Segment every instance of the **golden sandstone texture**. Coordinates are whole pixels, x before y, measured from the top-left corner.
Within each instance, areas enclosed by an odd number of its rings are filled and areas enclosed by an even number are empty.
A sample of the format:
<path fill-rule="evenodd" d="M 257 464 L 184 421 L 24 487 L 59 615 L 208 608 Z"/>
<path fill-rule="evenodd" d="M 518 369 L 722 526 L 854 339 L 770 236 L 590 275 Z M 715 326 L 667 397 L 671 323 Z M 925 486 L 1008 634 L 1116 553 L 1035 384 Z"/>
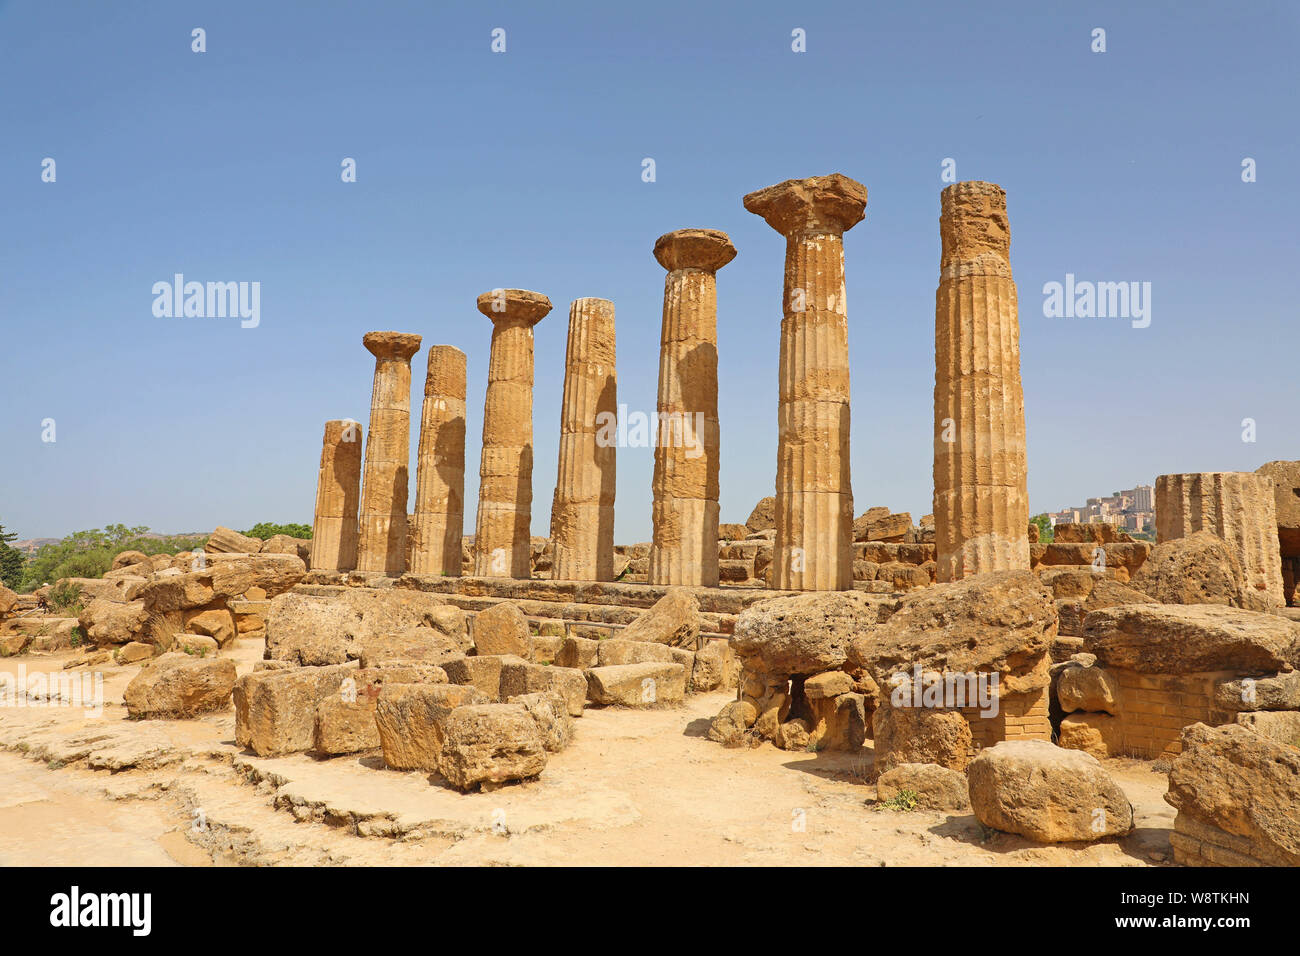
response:
<path fill-rule="evenodd" d="M 936 295 L 934 416 L 935 423 L 933 479 L 938 581 L 953 581 L 972 574 L 1029 567 L 1027 472 L 1023 387 L 1021 382 L 1017 298 L 1009 260 L 1010 239 L 1004 190 L 989 182 L 961 182 L 945 188 L 941 196 L 941 277 Z"/>
<path fill-rule="evenodd" d="M 853 505 L 849 455 L 850 423 L 847 312 L 844 282 L 843 233 L 864 219 L 868 191 L 862 184 L 840 174 L 787 181 L 746 195 L 744 208 L 761 217 L 786 239 L 785 273 L 779 368 L 778 439 L 775 515 L 776 532 L 772 587 L 793 590 L 846 590 L 852 588 Z"/>
<path fill-rule="evenodd" d="M 311 552 L 311 567 L 320 570 L 349 571 L 356 568 L 358 540 L 358 511 L 360 502 L 362 457 L 361 424 L 351 420 L 333 420 L 326 422 L 319 470 Z"/>
<path fill-rule="evenodd" d="M 551 512 L 551 538 L 554 549 L 552 579 L 610 581 L 614 576 L 614 513 L 617 446 L 612 434 L 612 420 L 617 414 L 615 359 L 615 310 L 612 301 L 596 298 L 579 298 L 571 304 L 566 353 L 557 478 Z"/>
<path fill-rule="evenodd" d="M 409 459 L 411 358 L 420 347 L 420 335 L 392 332 L 370 332 L 363 337 L 363 344 L 376 358 L 369 430 L 365 448 L 359 528 L 357 570 L 397 575 L 405 572 L 408 530 L 407 506 Z"/>
<path fill-rule="evenodd" d="M 710 229 L 683 229 L 660 236 L 654 247 L 655 257 L 668 272 L 665 280 L 658 387 L 659 438 L 656 443 L 653 482 L 653 541 L 649 563 L 649 584 L 714 586 L 718 585 L 719 453 L 716 271 L 734 258 L 736 251 L 726 233 Z"/>
<path fill-rule="evenodd" d="M 410 570 L 417 574 L 460 575 L 462 568 L 462 551 L 466 417 L 466 355 L 452 346 L 437 345 L 430 348 L 425 382 L 417 463 L 417 489 L 410 544 Z"/>
<path fill-rule="evenodd" d="M 1235 472 L 1160 475 L 1156 480 L 1155 497 L 1157 541 L 1161 543 L 1182 538 L 1199 531 L 1210 531 L 1224 540 L 1240 567 L 1243 575 L 1242 608 L 1264 611 L 1285 605 L 1273 479 L 1265 475 Z"/>
<path fill-rule="evenodd" d="M 527 290 L 501 289 L 479 295 L 477 309 L 493 323 L 484 411 L 479 500 L 475 539 L 475 575 L 529 578 L 533 448 L 534 326 L 552 310 L 548 297 Z"/>

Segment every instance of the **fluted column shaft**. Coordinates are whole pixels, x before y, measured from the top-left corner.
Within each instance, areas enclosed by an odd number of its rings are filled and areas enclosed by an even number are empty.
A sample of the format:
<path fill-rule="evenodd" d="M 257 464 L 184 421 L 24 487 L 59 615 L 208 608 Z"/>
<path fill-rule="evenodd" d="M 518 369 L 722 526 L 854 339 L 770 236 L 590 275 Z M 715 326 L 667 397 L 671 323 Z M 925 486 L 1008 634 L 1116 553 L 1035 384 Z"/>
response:
<path fill-rule="evenodd" d="M 943 189 L 941 200 L 941 277 L 936 294 L 933 501 L 935 520 L 938 581 L 955 581 L 972 574 L 1029 567 L 1026 443 L 1023 388 L 1021 383 L 1017 295 L 1009 261 L 1009 232 L 1004 191 L 992 183 L 962 182 Z"/>
<path fill-rule="evenodd" d="M 779 369 L 778 442 L 772 587 L 795 590 L 847 590 L 853 587 L 852 560 L 853 503 L 850 468 L 850 397 L 843 233 L 863 219 L 868 195 L 863 185 L 839 174 L 790 181 L 747 195 L 744 205 L 787 238 L 786 246 Z"/>
<path fill-rule="evenodd" d="M 344 419 L 328 421 L 325 425 L 314 514 L 311 560 L 312 570 L 349 571 L 356 568 L 358 539 L 358 511 L 360 502 L 362 455 L 361 427 L 358 422 Z"/>
<path fill-rule="evenodd" d="M 717 586 L 718 582 L 719 462 L 720 435 L 717 408 L 717 312 L 716 271 L 735 256 L 735 250 L 725 232 L 706 229 L 684 229 L 663 235 L 655 244 L 655 257 L 667 269 L 662 316 L 653 481 L 653 535 L 646 580 L 653 585 Z"/>
<path fill-rule="evenodd" d="M 407 512 L 409 457 L 411 358 L 419 348 L 421 336 L 391 332 L 371 332 L 364 337 L 363 342 L 376 358 L 371 410 L 365 454 L 360 515 L 357 571 L 380 572 L 393 576 L 403 573 L 406 567 L 408 524 Z"/>
<path fill-rule="evenodd" d="M 452 346 L 438 345 L 430 348 L 422 409 L 421 429 L 417 458 L 417 488 L 411 535 L 410 571 L 419 574 L 459 576 L 462 571 L 466 410 L 466 355 Z"/>
<path fill-rule="evenodd" d="M 485 400 L 479 499 L 475 541 L 475 574 L 530 579 L 530 539 L 533 449 L 534 324 L 551 309 L 546 297 L 520 290 L 497 290 L 479 297 L 479 310 L 494 321 Z"/>
<path fill-rule="evenodd" d="M 787 238 L 784 291 L 785 313 L 781 327 L 778 414 L 778 454 L 775 516 L 776 540 L 773 587 L 800 590 L 844 590 L 852 587 L 852 534 L 853 506 L 850 469 L 850 405 L 847 324 L 842 237 L 838 232 L 819 231 Z"/>
<path fill-rule="evenodd" d="M 571 304 L 568 332 L 556 486 L 551 511 L 551 535 L 554 551 L 551 577 L 556 580 L 609 581 L 613 579 L 615 481 L 617 442 L 611 439 L 611 422 L 616 422 L 615 313 L 613 302 L 597 298 L 579 298 Z"/>
<path fill-rule="evenodd" d="M 1204 529 L 1222 538 L 1237 558 L 1245 577 L 1243 584 L 1243 605 L 1254 610 L 1270 610 L 1285 604 L 1281 557 L 1278 541 L 1277 521 L 1273 479 L 1266 475 L 1230 472 L 1159 475 L 1155 485 L 1155 509 L 1157 544 L 1183 537 Z"/>

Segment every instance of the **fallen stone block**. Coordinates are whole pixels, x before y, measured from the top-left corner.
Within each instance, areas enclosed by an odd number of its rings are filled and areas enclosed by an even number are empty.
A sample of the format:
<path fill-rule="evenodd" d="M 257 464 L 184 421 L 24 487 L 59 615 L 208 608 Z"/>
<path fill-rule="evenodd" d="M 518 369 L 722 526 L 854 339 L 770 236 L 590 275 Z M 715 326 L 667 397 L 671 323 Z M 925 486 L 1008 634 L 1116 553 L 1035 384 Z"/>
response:
<path fill-rule="evenodd" d="M 201 658 L 211 658 L 217 656 L 219 648 L 216 640 L 210 636 L 197 634 L 184 633 L 177 635 L 173 648 L 178 652 Z"/>
<path fill-rule="evenodd" d="M 458 707 L 487 701 L 474 685 L 440 684 L 385 684 L 381 691 L 376 704 L 375 717 L 386 767 L 396 770 L 439 771 L 444 739 L 443 726 L 452 712 Z"/>
<path fill-rule="evenodd" d="M 476 704 L 457 707 L 445 721 L 441 771 L 452 787 L 466 792 L 485 782 L 496 784 L 536 777 L 544 770 L 547 760 L 545 747 L 536 723 L 526 707 L 516 704 Z"/>
<path fill-rule="evenodd" d="M 1057 679 L 1057 694 L 1062 710 L 1067 713 L 1077 711 L 1102 712 L 1113 715 L 1118 713 L 1118 703 L 1121 693 L 1119 683 L 1111 674 L 1102 667 L 1068 667 L 1061 670 Z"/>
<path fill-rule="evenodd" d="M 569 637 L 564 639 L 553 663 L 559 666 L 584 669 L 590 667 L 596 666 L 599 648 L 601 641 L 580 637 Z"/>
<path fill-rule="evenodd" d="M 958 711 L 916 707 L 895 707 L 883 700 L 871 716 L 875 751 L 875 770 L 884 772 L 904 763 L 932 763 L 960 772 L 966 769 L 972 744 L 971 728 L 965 717 Z"/>
<path fill-rule="evenodd" d="M 1215 685 L 1214 707 L 1228 711 L 1275 711 L 1300 710 L 1300 670 L 1278 674 L 1221 681 Z"/>
<path fill-rule="evenodd" d="M 686 588 L 675 587 L 669 588 L 664 596 L 618 634 L 621 640 L 650 642 L 685 648 L 694 651 L 698 642 L 700 628 L 699 607 L 696 597 Z"/>
<path fill-rule="evenodd" d="M 437 665 L 464 656 L 464 648 L 458 639 L 428 626 L 420 626 L 389 634 L 376 634 L 364 635 L 355 641 L 351 652 L 356 654 L 363 668 L 374 666 L 374 662 L 400 660 L 421 661 Z"/>
<path fill-rule="evenodd" d="M 526 663 L 523 659 L 513 655 L 472 655 L 444 661 L 442 665 L 451 683 L 475 686 L 489 703 L 500 701 L 501 676 L 502 666 L 506 661 Z"/>
<path fill-rule="evenodd" d="M 564 641 L 564 636 L 544 635 L 538 635 L 531 638 L 531 652 L 530 659 L 538 663 L 549 664 L 554 663 Z"/>
<path fill-rule="evenodd" d="M 587 678 L 581 670 L 537 664 L 516 659 L 504 659 L 502 664 L 498 698 L 504 700 L 520 695 L 543 692 L 558 693 L 565 702 L 569 715 L 582 716 L 588 690 Z"/>
<path fill-rule="evenodd" d="M 966 768 L 972 810 L 983 825 L 1006 832 L 1014 833 L 1042 843 L 1089 841 L 1128 834 L 1133 826 L 1133 811 L 1128 798 L 1095 758 L 1081 751 L 1063 749 L 1045 741 L 1004 741 L 981 751 Z"/>
<path fill-rule="evenodd" d="M 648 662 L 644 663 L 591 668 L 586 671 L 588 699 L 597 704 L 633 707 L 648 707 L 664 704 L 680 703 L 685 694 L 686 670 L 681 664 Z"/>
<path fill-rule="evenodd" d="M 518 704 L 525 708 L 536 724 L 545 749 L 549 752 L 559 752 L 569 745 L 573 738 L 575 725 L 564 698 L 556 692 L 539 692 L 510 697 L 507 703 Z"/>
<path fill-rule="evenodd" d="M 1149 674 L 1183 674 L 1222 671 L 1270 673 L 1294 669 L 1300 662 L 1300 625 L 1276 615 L 1215 605 L 1133 604 L 1103 609 L 1089 614 L 1084 625 L 1085 649 L 1096 656 L 1099 664 Z"/>
<path fill-rule="evenodd" d="M 317 704 L 328 695 L 338 694 L 345 680 L 355 680 L 358 669 L 353 665 L 330 665 L 315 667 L 294 667 L 257 671 L 242 677 L 235 683 L 234 696 L 236 715 L 236 743 L 264 757 L 309 750 L 314 744 Z"/>
<path fill-rule="evenodd" d="M 866 709 L 864 695 L 856 692 L 846 692 L 834 697 L 810 699 L 809 703 L 812 714 L 812 729 L 809 736 L 808 749 L 815 751 L 857 751 L 862 747 L 868 735 L 869 719 Z"/>
<path fill-rule="evenodd" d="M 746 733 L 756 722 L 758 715 L 756 708 L 748 701 L 736 700 L 728 703 L 713 720 L 707 733 L 710 739 L 727 745 L 735 745 L 741 743 Z"/>
<path fill-rule="evenodd" d="M 1294 747 L 1300 747 L 1300 712 L 1292 711 L 1263 711 L 1259 712 L 1241 712 L 1236 715 L 1236 723 L 1249 729 L 1275 742 Z"/>
<path fill-rule="evenodd" d="M 369 638 L 404 634 L 413 628 L 429 627 L 454 639 L 463 653 L 472 647 L 464 630 L 463 612 L 449 608 L 438 596 L 412 590 L 337 587 L 325 594 L 289 592 L 273 598 L 266 616 L 267 658 L 285 660 L 306 665 L 341 664 L 360 656 L 360 644 Z"/>
<path fill-rule="evenodd" d="M 135 663 L 152 658 L 156 649 L 154 645 L 136 641 L 131 641 L 118 648 L 114 655 L 116 662 L 123 665 Z"/>
<path fill-rule="evenodd" d="M 129 715 L 134 718 L 184 718 L 223 709 L 229 704 L 236 679 L 236 669 L 232 660 L 198 660 L 189 655 L 172 653 L 161 656 L 142 668 L 126 688 L 124 697 Z"/>
<path fill-rule="evenodd" d="M 966 811 L 970 809 L 970 801 L 967 778 L 963 774 L 935 764 L 903 763 L 880 775 L 877 781 L 877 799 L 880 804 L 898 800 L 901 795 L 910 793 L 917 809 L 936 811 Z"/>
<path fill-rule="evenodd" d="M 672 648 L 668 645 L 648 641 L 620 639 L 616 638 L 599 642 L 597 667 L 650 662 L 675 662 Z"/>
<path fill-rule="evenodd" d="M 533 652 L 526 618 L 516 605 L 506 600 L 478 613 L 474 619 L 473 639 L 477 654 L 481 656 L 496 655 L 513 655 L 527 660 Z"/>
<path fill-rule="evenodd" d="M 1197 866 L 1228 865 L 1300 866 L 1300 816 L 1295 811 L 1300 802 L 1300 748 L 1285 745 L 1237 724 L 1215 728 L 1197 724 L 1182 730 L 1182 751 L 1171 763 L 1166 801 L 1178 811 L 1171 839 L 1176 864 Z"/>
<path fill-rule="evenodd" d="M 338 695 L 328 696 L 317 704 L 315 733 L 313 749 L 318 753 L 330 755 L 342 755 L 380 748 L 381 743 L 375 716 L 376 705 L 374 697 L 362 694 L 354 700 L 346 700 Z"/>
<path fill-rule="evenodd" d="M 691 678 L 691 687 L 696 692 L 704 692 L 721 689 L 732 689 L 736 687 L 739 666 L 728 639 L 722 638 L 715 638 L 706 641 L 699 651 L 695 653 Z"/>
<path fill-rule="evenodd" d="M 1060 748 L 1083 751 L 1100 760 L 1120 755 L 1124 752 L 1124 739 L 1123 724 L 1120 718 L 1102 712 L 1075 712 L 1062 717 L 1057 741 Z"/>

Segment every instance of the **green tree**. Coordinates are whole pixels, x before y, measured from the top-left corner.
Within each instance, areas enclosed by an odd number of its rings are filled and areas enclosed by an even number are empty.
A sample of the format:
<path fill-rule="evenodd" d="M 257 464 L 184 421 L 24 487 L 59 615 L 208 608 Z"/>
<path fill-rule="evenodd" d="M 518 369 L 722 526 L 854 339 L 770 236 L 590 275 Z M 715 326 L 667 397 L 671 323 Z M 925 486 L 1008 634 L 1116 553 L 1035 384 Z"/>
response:
<path fill-rule="evenodd" d="M 20 586 L 26 559 L 22 552 L 9 546 L 9 542 L 17 539 L 17 533 L 5 531 L 4 526 L 0 524 L 0 584 L 15 590 Z"/>
<path fill-rule="evenodd" d="M 312 526 L 299 523 L 279 524 L 262 521 L 243 533 L 249 536 L 258 538 L 262 540 L 266 540 L 278 534 L 282 534 L 301 539 L 312 539 Z"/>
<path fill-rule="evenodd" d="M 27 563 L 21 578 L 21 590 L 28 591 L 67 577 L 99 578 L 109 570 L 116 555 L 126 550 L 138 550 L 148 555 L 173 554 L 202 547 L 207 537 L 149 536 L 147 526 L 128 527 L 121 524 L 112 524 L 102 530 L 96 529 L 76 532 L 55 544 L 43 546 Z"/>
<path fill-rule="evenodd" d="M 1053 541 L 1054 537 L 1054 531 L 1049 516 L 1045 513 L 1031 517 L 1030 522 L 1038 526 L 1040 543 L 1049 543 Z"/>

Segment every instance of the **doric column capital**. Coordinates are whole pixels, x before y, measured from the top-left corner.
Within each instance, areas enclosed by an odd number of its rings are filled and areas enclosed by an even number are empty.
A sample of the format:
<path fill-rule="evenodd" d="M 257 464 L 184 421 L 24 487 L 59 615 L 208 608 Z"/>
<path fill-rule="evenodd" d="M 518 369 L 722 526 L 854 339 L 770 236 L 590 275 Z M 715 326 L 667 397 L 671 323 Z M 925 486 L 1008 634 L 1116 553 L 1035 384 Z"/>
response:
<path fill-rule="evenodd" d="M 720 230 L 701 228 L 685 228 L 666 233 L 657 239 L 654 246 L 654 254 L 658 262 L 670 272 L 681 269 L 696 269 L 714 273 L 734 259 L 737 253 L 727 233 Z"/>
<path fill-rule="evenodd" d="M 542 294 L 526 290 L 514 289 L 495 289 L 480 295 L 477 299 L 477 307 L 480 312 L 492 320 L 494 324 L 502 322 L 523 322 L 530 326 L 537 324 L 552 310 L 552 304 L 548 297 Z"/>
<path fill-rule="evenodd" d="M 841 234 L 863 220 L 867 203 L 867 191 L 864 185 L 839 173 L 824 176 L 789 180 L 745 195 L 743 202 L 747 210 L 764 218 L 771 227 L 789 239 L 812 233 L 828 233 Z"/>
<path fill-rule="evenodd" d="M 379 359 L 395 359 L 408 362 L 419 349 L 422 339 L 421 335 L 389 331 L 371 331 L 363 337 L 363 346 Z"/>

